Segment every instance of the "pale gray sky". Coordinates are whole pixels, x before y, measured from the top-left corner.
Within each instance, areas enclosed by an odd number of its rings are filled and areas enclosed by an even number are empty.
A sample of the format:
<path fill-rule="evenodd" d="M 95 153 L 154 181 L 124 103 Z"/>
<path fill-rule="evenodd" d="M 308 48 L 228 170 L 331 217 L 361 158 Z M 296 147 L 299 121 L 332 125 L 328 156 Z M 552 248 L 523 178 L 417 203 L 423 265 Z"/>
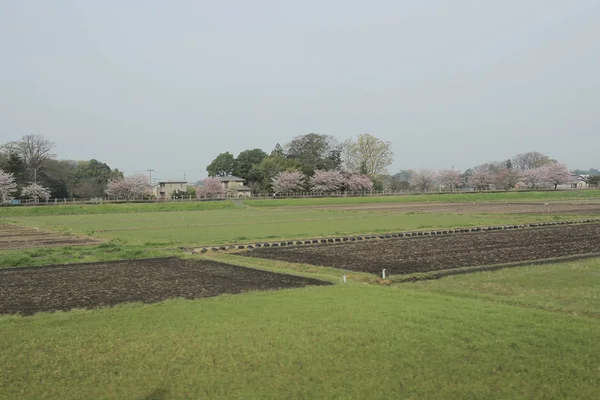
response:
<path fill-rule="evenodd" d="M 294 136 L 311 132 L 331 134 L 343 139 L 365 131 L 392 142 L 396 157 L 390 173 L 406 168 L 466 168 L 488 161 L 503 159 L 523 151 L 541 151 L 575 168 L 600 167 L 600 0 L 451 0 L 360 0 L 220 0 L 158 1 L 0 0 L 0 142 L 17 139 L 28 133 L 40 134 L 56 142 L 58 156 L 69 159 L 98 159 L 127 173 L 152 168 L 160 179 L 182 178 L 185 171 L 190 182 L 206 176 L 205 167 L 219 152 L 259 147 L 269 152 L 277 142 L 287 143 Z"/>

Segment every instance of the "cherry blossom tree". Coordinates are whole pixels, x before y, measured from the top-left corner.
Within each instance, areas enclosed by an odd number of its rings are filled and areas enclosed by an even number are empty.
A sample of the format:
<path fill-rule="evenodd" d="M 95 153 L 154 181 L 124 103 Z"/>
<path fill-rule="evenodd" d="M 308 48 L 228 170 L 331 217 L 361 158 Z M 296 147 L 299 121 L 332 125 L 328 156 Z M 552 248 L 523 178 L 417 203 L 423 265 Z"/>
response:
<path fill-rule="evenodd" d="M 50 189 L 47 188 L 39 184 L 35 183 L 31 183 L 31 184 L 25 187 L 21 191 L 21 196 L 27 198 L 32 199 L 37 203 L 41 198 L 47 201 L 50 197 Z"/>
<path fill-rule="evenodd" d="M 522 181 L 531 188 L 535 189 L 537 185 L 543 182 L 546 178 L 546 174 L 543 168 L 534 168 L 536 169 L 531 169 L 523 171 L 520 175 Z"/>
<path fill-rule="evenodd" d="M 494 184 L 498 187 L 500 187 L 506 190 L 512 189 L 518 182 L 519 178 L 519 174 L 511 168 L 504 168 L 499 171 L 494 177 Z"/>
<path fill-rule="evenodd" d="M 354 174 L 347 177 L 346 184 L 347 190 L 352 192 L 357 191 L 373 191 L 373 182 L 369 176 L 361 174 Z"/>
<path fill-rule="evenodd" d="M 0 171 L 0 203 L 4 203 L 9 202 L 13 198 L 12 196 L 17 189 L 17 185 L 15 181 L 14 177 L 12 173 L 7 173 L 1 170 Z"/>
<path fill-rule="evenodd" d="M 274 192 L 283 193 L 292 193 L 302 191 L 304 187 L 306 176 L 302 172 L 298 171 L 285 171 L 277 174 L 272 180 L 272 185 Z"/>
<path fill-rule="evenodd" d="M 219 197 L 225 194 L 226 190 L 223 184 L 219 178 L 211 178 L 204 179 L 203 183 L 203 187 L 198 187 L 196 190 L 196 194 L 198 198 L 208 198 Z"/>
<path fill-rule="evenodd" d="M 559 184 L 564 184 L 568 183 L 572 176 L 566 165 L 558 162 L 553 162 L 540 167 L 540 174 L 542 177 L 544 182 L 547 182 L 553 185 L 556 191 Z"/>
<path fill-rule="evenodd" d="M 450 188 L 451 191 L 453 191 L 455 187 L 460 186 L 462 182 L 461 178 L 461 174 L 459 171 L 451 170 L 441 170 L 437 175 L 437 180 L 440 184 L 446 188 Z"/>
<path fill-rule="evenodd" d="M 151 195 L 151 190 L 148 178 L 145 174 L 135 174 L 127 177 L 109 180 L 107 184 L 106 194 L 111 197 L 114 197 L 118 199 L 123 199 L 129 201 L 135 198 Z"/>
<path fill-rule="evenodd" d="M 486 165 L 475 167 L 472 174 L 469 178 L 469 183 L 475 187 L 476 189 L 481 190 L 486 188 L 490 185 L 494 183 L 494 176 Z"/>
<path fill-rule="evenodd" d="M 346 183 L 346 179 L 340 171 L 332 170 L 333 171 L 316 170 L 314 174 L 310 179 L 310 185 L 312 190 L 316 192 L 334 192 L 342 189 Z"/>
<path fill-rule="evenodd" d="M 415 188 L 421 192 L 427 192 L 431 190 L 434 185 L 436 174 L 432 171 L 426 170 L 422 170 L 414 173 L 411 178 L 411 186 Z"/>

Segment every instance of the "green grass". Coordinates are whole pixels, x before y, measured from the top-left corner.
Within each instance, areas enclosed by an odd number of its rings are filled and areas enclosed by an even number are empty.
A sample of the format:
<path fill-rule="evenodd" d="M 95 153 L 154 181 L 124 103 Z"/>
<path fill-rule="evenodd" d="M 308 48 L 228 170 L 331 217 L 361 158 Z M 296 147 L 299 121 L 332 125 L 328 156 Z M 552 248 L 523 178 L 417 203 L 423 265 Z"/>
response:
<path fill-rule="evenodd" d="M 236 203 L 230 200 L 218 201 L 192 202 L 188 201 L 161 203 L 133 203 L 111 204 L 79 204 L 70 202 L 66 205 L 56 205 L 31 207 L 19 206 L 0 207 L 0 217 L 56 215 L 77 215 L 148 212 L 218 210 L 235 208 L 240 206 L 263 207 L 328 205 L 343 205 L 379 203 L 430 202 L 454 202 L 533 201 L 571 200 L 600 199 L 600 190 L 582 190 L 580 191 L 539 191 L 517 192 L 483 193 L 457 193 L 417 195 L 354 197 L 286 199 L 247 200 Z"/>
<path fill-rule="evenodd" d="M 529 307 L 533 307 L 577 315 L 589 315 L 600 317 L 600 258 L 547 265 L 538 265 L 510 268 L 489 272 L 476 272 L 464 275 L 449 276 L 438 280 L 402 284 L 402 288 L 410 288 L 423 291 L 466 297 L 473 297 Z"/>
<path fill-rule="evenodd" d="M 214 399 L 332 399 L 461 398 L 500 399 L 595 398 L 600 380 L 598 372 L 600 356 L 600 320 L 576 317 L 459 297 L 382 287 L 337 285 L 285 291 L 228 296 L 195 301 L 173 300 L 153 305 L 125 305 L 109 309 L 37 315 L 33 317 L 0 317 L 0 398 L 15 399 L 187 399 L 191 398 Z"/>
<path fill-rule="evenodd" d="M 181 255 L 180 250 L 155 248 L 151 246 L 135 246 L 119 244 L 118 240 L 113 242 L 94 246 L 74 246 L 43 248 L 36 248 L 4 251 L 0 251 L 0 268 L 36 266 L 103 261 L 160 257 L 175 255 Z"/>
<path fill-rule="evenodd" d="M 561 220 L 570 216 L 471 214 L 402 213 L 391 211 L 326 210 L 318 209 L 237 209 L 190 212 L 159 212 L 19 217 L 4 218 L 0 221 L 70 234 L 87 235 L 107 239 L 117 239 L 132 245 L 205 245 L 262 240 L 305 238 L 323 236 L 450 228 L 454 227 L 483 226 Z"/>
<path fill-rule="evenodd" d="M 477 202 L 508 201 L 512 202 L 533 201 L 570 200 L 585 199 L 600 199 L 600 190 L 583 190 L 581 191 L 541 191 L 485 193 L 459 193 L 388 196 L 359 197 L 317 198 L 279 199 L 249 200 L 244 201 L 244 205 L 255 207 L 305 206 L 316 205 L 339 205 L 383 203 L 428 202 Z"/>
<path fill-rule="evenodd" d="M 0 399 L 241 399 L 455 399 L 596 399 L 600 375 L 600 259 L 513 268 L 382 287 L 368 274 L 350 273 L 348 284 L 271 292 L 258 292 L 197 300 L 175 299 L 151 305 L 125 304 L 110 308 L 39 314 L 31 317 L 0 316 Z M 564 219 L 569 216 L 401 213 L 386 211 L 356 211 L 260 208 L 234 208 L 226 210 L 181 211 L 169 204 L 170 212 L 152 208 L 163 205 L 117 205 L 102 214 L 5 216 L 0 221 L 75 234 L 88 234 L 111 240 L 98 246 L 0 251 L 0 266 L 25 266 L 163 256 L 182 253 L 176 248 L 183 243 L 202 244 L 299 237 L 531 222 Z M 203 257 L 262 269 L 310 276 L 338 283 L 341 270 L 267 260 L 254 260 L 230 254 L 210 254 Z"/>
<path fill-rule="evenodd" d="M 27 216 L 66 215 L 79 215 L 102 214 L 125 213 L 141 213 L 154 212 L 177 211 L 190 211 L 213 210 L 232 209 L 236 205 L 231 201 L 217 201 L 191 202 L 148 203 L 97 204 L 78 204 L 39 206 L 16 206 L 0 207 L 0 217 Z"/>

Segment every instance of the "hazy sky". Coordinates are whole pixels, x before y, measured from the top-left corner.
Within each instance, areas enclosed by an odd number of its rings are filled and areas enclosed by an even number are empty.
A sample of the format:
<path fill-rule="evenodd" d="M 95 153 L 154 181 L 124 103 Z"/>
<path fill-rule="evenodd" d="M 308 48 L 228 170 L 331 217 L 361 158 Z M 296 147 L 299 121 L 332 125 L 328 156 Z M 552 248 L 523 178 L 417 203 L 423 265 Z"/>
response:
<path fill-rule="evenodd" d="M 523 151 L 541 151 L 576 168 L 600 167 L 600 1 L 596 0 L 451 0 L 335 0 L 105 1 L 53 0 L 0 0 L 0 142 L 15 140 L 28 133 L 41 134 L 57 143 L 56 153 L 63 159 L 98 159 L 131 174 L 152 168 L 156 178 L 195 180 L 206 176 L 205 167 L 219 152 L 259 147 L 270 153 L 276 142 L 286 143 L 294 136 L 311 132 L 331 134 L 343 139 L 367 132 L 392 142 L 396 155 L 390 173 L 406 168 L 466 168 L 488 161 L 504 159 Z"/>

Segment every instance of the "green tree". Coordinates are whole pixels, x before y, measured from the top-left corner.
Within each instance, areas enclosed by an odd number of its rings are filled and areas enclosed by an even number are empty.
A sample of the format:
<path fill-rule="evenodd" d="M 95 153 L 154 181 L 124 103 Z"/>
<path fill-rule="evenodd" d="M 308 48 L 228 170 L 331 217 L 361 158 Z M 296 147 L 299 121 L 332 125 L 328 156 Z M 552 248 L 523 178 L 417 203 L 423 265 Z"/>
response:
<path fill-rule="evenodd" d="M 373 178 L 386 174 L 386 170 L 393 161 L 394 154 L 391 148 L 391 143 L 381 140 L 370 134 L 360 134 L 356 141 L 350 140 L 345 141 L 343 145 L 344 160 L 346 171 L 354 173 L 361 172 Z"/>
<path fill-rule="evenodd" d="M 249 182 L 254 181 L 256 177 L 252 171 L 253 167 L 258 166 L 268 155 L 262 150 L 257 148 L 257 149 L 246 150 L 239 153 L 235 161 L 234 169 L 233 174 L 238 177 L 242 178 Z"/>
<path fill-rule="evenodd" d="M 74 178 L 77 167 L 77 162 L 65 160 L 52 160 L 47 160 L 47 161 L 43 169 L 41 169 L 37 176 L 38 182 L 49 189 L 52 197 L 59 198 L 63 198 L 72 197 L 73 193 L 73 186 Z"/>
<path fill-rule="evenodd" d="M 230 152 L 224 152 L 226 153 L 221 153 L 208 165 L 206 169 L 210 177 L 223 177 L 227 176 L 232 175 L 235 167 L 235 157 Z"/>
<path fill-rule="evenodd" d="M 19 186 L 24 186 L 27 182 L 27 174 L 26 167 L 23 161 L 17 153 L 11 153 L 7 155 L 5 166 L 2 168 L 5 172 L 12 173 L 15 180 L 15 183 Z"/>
<path fill-rule="evenodd" d="M 592 175 L 587 178 L 587 183 L 592 186 L 596 187 L 600 185 L 600 175 Z"/>
<path fill-rule="evenodd" d="M 311 133 L 304 135 L 295 137 L 287 146 L 287 157 L 296 160 L 301 163 L 301 171 L 308 176 L 312 176 L 317 169 L 324 170 L 330 170 L 339 169 L 341 162 L 341 153 L 338 145 L 334 137 L 322 134 Z"/>
<path fill-rule="evenodd" d="M 261 178 L 256 181 L 261 181 L 264 188 L 269 189 L 271 188 L 272 178 L 274 178 L 278 173 L 286 171 L 300 171 L 303 165 L 297 160 L 287 158 L 278 156 L 273 157 L 269 156 L 264 159 L 256 168 L 253 173 L 254 173 Z"/>
<path fill-rule="evenodd" d="M 73 195 L 84 198 L 98 197 L 104 194 L 108 180 L 113 179 L 123 179 L 123 174 L 117 169 L 112 169 L 107 164 L 94 159 L 87 161 L 78 161 L 73 184 Z"/>
<path fill-rule="evenodd" d="M 285 152 L 281 145 L 278 143 L 277 143 L 274 149 L 271 153 L 270 156 L 273 157 L 283 157 L 285 156 Z"/>

